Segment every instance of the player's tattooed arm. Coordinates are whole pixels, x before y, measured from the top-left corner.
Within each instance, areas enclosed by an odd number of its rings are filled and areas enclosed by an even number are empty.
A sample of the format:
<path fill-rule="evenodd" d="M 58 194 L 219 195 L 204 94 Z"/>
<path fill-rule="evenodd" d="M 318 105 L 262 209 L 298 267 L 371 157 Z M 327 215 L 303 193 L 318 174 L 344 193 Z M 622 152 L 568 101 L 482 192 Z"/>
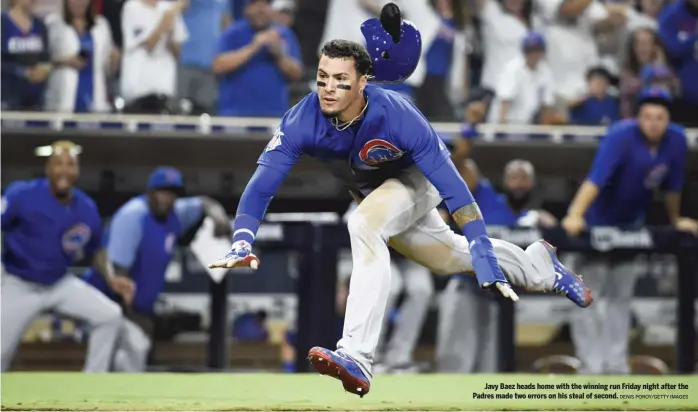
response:
<path fill-rule="evenodd" d="M 100 249 L 95 255 L 93 259 L 93 267 L 104 277 L 106 282 L 117 294 L 121 296 L 125 304 L 130 305 L 133 299 L 135 291 L 135 284 L 130 278 L 128 271 L 126 269 L 113 265 L 109 259 L 108 254 L 106 249 Z"/>
<path fill-rule="evenodd" d="M 476 202 L 473 202 L 458 209 L 452 213 L 452 216 L 457 225 L 462 228 L 467 224 L 471 222 L 484 219 L 479 208 Z"/>

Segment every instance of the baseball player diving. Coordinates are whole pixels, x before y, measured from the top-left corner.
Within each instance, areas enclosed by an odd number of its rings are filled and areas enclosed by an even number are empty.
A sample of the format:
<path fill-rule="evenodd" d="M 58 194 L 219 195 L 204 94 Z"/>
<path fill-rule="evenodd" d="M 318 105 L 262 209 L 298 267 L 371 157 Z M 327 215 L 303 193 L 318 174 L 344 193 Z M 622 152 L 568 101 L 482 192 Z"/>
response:
<path fill-rule="evenodd" d="M 102 222 L 94 201 L 86 194 L 74 186 L 79 174 L 78 156 L 80 148 L 71 142 L 61 141 L 53 143 L 45 168 L 46 178 L 12 182 L 2 197 L 2 245 L 1 323 L 2 371 L 7 370 L 26 329 L 40 313 L 50 311 L 86 322 L 91 328 L 84 372 L 107 372 L 110 368 L 114 346 L 122 324 L 122 313 L 120 307 L 94 288 L 68 272 L 68 267 L 84 257 L 92 257 L 92 264 L 103 274 L 105 283 L 116 293 L 129 300 L 133 296 L 134 286 L 132 280 L 114 273 L 105 249 L 101 248 Z"/>
<path fill-rule="evenodd" d="M 183 176 L 180 171 L 172 167 L 158 167 L 149 177 L 146 193 L 135 197 L 124 204 L 115 214 L 110 224 L 106 239 L 106 246 L 111 264 L 117 274 L 133 280 L 136 286 L 133 298 L 127 301 L 111 290 L 96 267 L 85 274 L 85 280 L 122 306 L 126 319 L 115 350 L 113 367 L 116 371 L 133 373 L 142 372 L 146 369 L 153 328 L 153 316 L 156 303 L 165 286 L 166 270 L 172 259 L 178 239 L 206 216 L 211 217 L 214 223 L 214 234 L 218 236 L 230 236 L 230 221 L 221 205 L 210 197 L 181 197 L 185 192 Z"/>
<path fill-rule="evenodd" d="M 471 273 L 475 275 L 481 287 L 499 291 L 506 299 L 519 300 L 510 283 L 532 290 L 559 292 L 584 308 L 591 303 L 591 294 L 579 278 L 561 266 L 553 249 L 543 242 L 536 242 L 525 251 L 514 245 L 488 238 L 482 215 L 470 192 L 451 161 L 449 152 L 423 115 L 410 102 L 396 93 L 367 83 L 371 75 L 378 81 L 401 81 L 411 74 L 420 58 L 421 44 L 420 34 L 410 22 L 402 20 L 397 6 L 389 2 L 383 9 L 380 19 L 368 19 L 361 28 L 368 46 L 344 40 L 331 40 L 323 46 L 317 73 L 317 90 L 309 94 L 285 114 L 277 131 L 258 160 L 258 167 L 241 197 L 233 227 L 233 244 L 230 253 L 209 267 L 259 266 L 259 261 L 250 249 L 269 202 L 298 158 L 304 154 L 318 158 L 346 183 L 359 205 L 348 221 L 353 263 L 343 334 L 335 351 L 319 347 L 311 348 L 308 358 L 318 373 L 339 379 L 348 392 L 362 396 L 369 392 L 372 376 L 372 366 L 390 289 L 390 255 L 388 244 L 401 254 L 439 274 Z M 452 232 L 435 209 L 443 200 L 465 237 Z"/>

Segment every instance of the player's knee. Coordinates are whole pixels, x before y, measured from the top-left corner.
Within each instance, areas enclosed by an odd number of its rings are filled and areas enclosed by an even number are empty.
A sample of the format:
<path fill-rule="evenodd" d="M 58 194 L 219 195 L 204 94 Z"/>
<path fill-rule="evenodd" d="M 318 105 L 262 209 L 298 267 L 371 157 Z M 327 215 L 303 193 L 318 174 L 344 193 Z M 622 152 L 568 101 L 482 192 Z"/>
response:
<path fill-rule="evenodd" d="M 97 327 L 106 325 L 110 326 L 119 327 L 123 324 L 123 312 L 121 306 L 110 300 L 105 300 L 101 309 L 93 313 L 89 321 L 93 327 Z"/>
<path fill-rule="evenodd" d="M 379 232 L 380 227 L 368 213 L 358 208 L 348 219 L 347 226 L 350 236 L 354 238 L 363 238 L 368 236 L 383 235 Z"/>

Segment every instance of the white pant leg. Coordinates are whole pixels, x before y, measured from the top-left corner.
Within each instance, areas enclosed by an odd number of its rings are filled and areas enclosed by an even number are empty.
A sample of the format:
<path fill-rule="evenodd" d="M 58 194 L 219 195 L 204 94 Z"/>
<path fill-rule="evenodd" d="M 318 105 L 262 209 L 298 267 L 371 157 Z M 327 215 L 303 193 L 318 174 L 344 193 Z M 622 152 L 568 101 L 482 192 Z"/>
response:
<path fill-rule="evenodd" d="M 634 294 L 636 282 L 642 270 L 642 266 L 636 261 L 630 260 L 615 263 L 611 266 L 611 270 L 605 283 L 608 300 L 607 300 L 605 321 L 602 323 L 604 352 L 605 356 L 605 372 L 613 374 L 630 374 L 629 355 L 630 331 L 631 331 L 632 301 Z"/>
<path fill-rule="evenodd" d="M 32 283 L 10 274 L 3 272 L 1 277 L 0 296 L 1 353 L 1 368 L 3 372 L 10 368 L 16 350 L 27 328 L 31 323 L 44 309 L 46 291 L 49 290 L 47 286 Z"/>
<path fill-rule="evenodd" d="M 392 259 L 390 265 L 391 281 L 390 290 L 386 307 L 386 309 L 376 354 L 375 359 L 378 362 L 383 362 L 386 358 L 387 354 L 385 352 L 389 350 L 386 346 L 387 325 L 388 325 L 391 312 L 395 309 L 397 300 L 405 287 L 405 282 L 404 275 Z M 392 336 L 394 336 L 396 332 L 395 326 L 394 328 Z"/>
<path fill-rule="evenodd" d="M 383 323 L 391 286 L 390 261 L 390 253 L 387 244 L 389 238 L 403 232 L 436 207 L 441 200 L 437 190 L 433 187 L 418 169 L 415 167 L 410 169 L 399 179 L 389 179 L 367 196 L 347 220 L 351 243 L 353 265 L 342 340 L 337 343 L 338 349 L 354 359 L 369 379 L 372 377 L 371 370 Z"/>
<path fill-rule="evenodd" d="M 434 291 L 430 270 L 407 259 L 400 259 L 399 265 L 405 287 L 406 297 L 400 308 L 398 321 L 388 344 L 386 356 L 386 363 L 390 365 L 405 365 L 413 362 L 413 353 L 421 333 Z"/>
<path fill-rule="evenodd" d="M 61 314 L 87 322 L 90 326 L 90 332 L 84 372 L 107 372 L 111 370 L 114 352 L 123 321 L 121 308 L 115 303 L 94 287 L 72 275 L 65 275 L 51 290 L 47 300 L 50 307 Z"/>
<path fill-rule="evenodd" d="M 146 371 L 148 353 L 151 347 L 151 342 L 149 338 L 139 326 L 130 320 L 125 320 L 122 327 L 121 334 L 114 361 L 114 369 L 119 372 L 132 373 L 139 373 Z"/>
<path fill-rule="evenodd" d="M 607 277 L 610 271 L 609 265 L 602 259 L 589 259 L 579 254 L 568 254 L 565 258 L 565 265 L 572 270 L 582 275 L 586 286 L 592 290 L 597 291 L 597 304 L 582 311 L 573 311 L 571 315 L 570 331 L 575 350 L 576 356 L 582 363 L 580 374 L 603 374 L 606 347 L 604 347 L 603 334 L 603 325 L 605 321 L 606 312 L 602 310 L 607 300 L 605 293 Z"/>

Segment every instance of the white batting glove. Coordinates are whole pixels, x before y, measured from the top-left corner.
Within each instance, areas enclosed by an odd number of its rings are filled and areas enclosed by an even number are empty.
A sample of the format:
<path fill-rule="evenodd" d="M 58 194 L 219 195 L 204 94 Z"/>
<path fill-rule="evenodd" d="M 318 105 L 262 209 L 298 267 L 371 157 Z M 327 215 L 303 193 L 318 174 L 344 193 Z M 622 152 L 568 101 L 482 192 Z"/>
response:
<path fill-rule="evenodd" d="M 224 268 L 245 267 L 249 267 L 254 270 L 258 269 L 260 262 L 256 255 L 251 253 L 251 245 L 245 240 L 234 242 L 230 251 L 224 257 L 213 263 L 208 265 L 209 268 Z"/>

